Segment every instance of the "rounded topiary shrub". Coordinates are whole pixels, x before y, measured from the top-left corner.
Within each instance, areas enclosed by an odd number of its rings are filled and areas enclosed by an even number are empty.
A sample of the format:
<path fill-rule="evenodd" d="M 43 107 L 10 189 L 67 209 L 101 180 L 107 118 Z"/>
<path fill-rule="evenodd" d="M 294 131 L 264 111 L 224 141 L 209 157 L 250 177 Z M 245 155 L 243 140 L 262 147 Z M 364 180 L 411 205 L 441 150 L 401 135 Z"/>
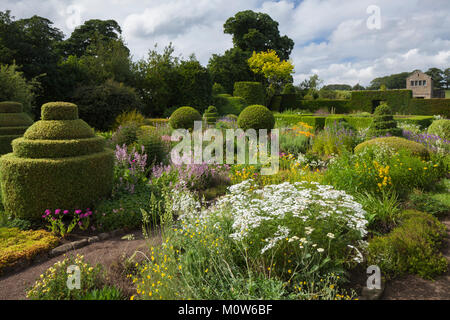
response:
<path fill-rule="evenodd" d="M 202 117 L 200 113 L 194 108 L 187 106 L 183 106 L 185 107 L 181 107 L 174 111 L 170 117 L 169 122 L 170 126 L 174 129 L 194 129 L 194 121 L 201 121 Z"/>
<path fill-rule="evenodd" d="M 11 152 L 12 150 L 11 142 L 15 139 L 21 137 L 26 130 L 33 122 L 31 118 L 27 114 L 22 112 L 23 111 L 23 107 L 21 103 L 8 101 L 3 101 L 5 102 L 0 102 L 0 155 L 6 154 Z"/>
<path fill-rule="evenodd" d="M 272 113 L 269 109 L 264 106 L 260 105 L 251 105 L 244 109 L 241 113 L 238 118 L 238 126 L 244 130 L 251 129 L 259 130 L 260 129 L 269 129 L 267 130 L 273 129 L 275 123 L 275 119 Z"/>
<path fill-rule="evenodd" d="M 360 144 L 355 147 L 355 153 L 360 152 L 368 147 L 379 147 L 386 146 L 396 151 L 405 150 L 409 151 L 413 155 L 419 156 L 426 159 L 429 157 L 429 152 L 426 147 L 419 143 L 413 141 L 398 137 L 381 137 L 366 141 Z"/>
<path fill-rule="evenodd" d="M 203 116 L 203 118 L 207 123 L 212 125 L 216 123 L 218 117 L 218 113 L 217 109 L 213 106 L 209 106 L 205 112 Z"/>
<path fill-rule="evenodd" d="M 428 128 L 428 134 L 431 134 L 436 135 L 444 139 L 449 140 L 450 140 L 450 120 L 444 119 L 440 119 L 442 120 L 434 120 L 430 126 Z"/>
<path fill-rule="evenodd" d="M 235 82 L 233 96 L 237 97 L 241 97 L 245 99 L 247 105 L 265 105 L 265 94 L 263 86 L 260 82 Z"/>
<path fill-rule="evenodd" d="M 93 130 L 82 120 L 78 118 L 77 105 L 61 102 L 44 104 L 41 109 L 42 119 L 28 128 L 23 137 L 14 140 L 12 144 L 13 152 L 0 158 L 0 168 L 1 174 L 0 181 L 4 210 L 17 218 L 32 220 L 39 220 L 46 209 L 83 209 L 91 207 L 98 199 L 109 195 L 112 189 L 114 157 L 113 151 L 104 147 L 105 139 L 95 135 Z"/>
<path fill-rule="evenodd" d="M 375 109 L 373 121 L 369 129 L 368 135 L 372 137 L 387 136 L 387 135 L 394 136 L 402 136 L 402 130 L 397 127 L 397 121 L 395 121 L 393 117 L 391 108 L 386 104 L 381 104 Z"/>

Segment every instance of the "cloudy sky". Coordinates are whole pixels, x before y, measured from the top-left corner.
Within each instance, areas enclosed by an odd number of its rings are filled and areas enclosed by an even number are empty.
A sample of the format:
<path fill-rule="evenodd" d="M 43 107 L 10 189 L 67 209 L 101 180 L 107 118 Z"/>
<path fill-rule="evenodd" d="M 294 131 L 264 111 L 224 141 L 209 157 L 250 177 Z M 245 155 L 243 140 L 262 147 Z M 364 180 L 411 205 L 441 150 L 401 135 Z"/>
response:
<path fill-rule="evenodd" d="M 278 22 L 281 34 L 289 36 L 296 43 L 290 58 L 295 66 L 294 80 L 296 84 L 315 72 L 327 83 L 368 84 L 375 77 L 417 69 L 425 71 L 430 67 L 450 68 L 450 0 L 283 0 L 279 1 L 243 0 L 25 0 L 0 0 L 0 10 L 9 9 L 15 18 L 25 18 L 36 14 L 52 20 L 67 36 L 79 24 L 88 19 L 114 19 L 122 26 L 124 38 L 132 52 L 134 59 L 142 58 L 157 43 L 160 49 L 172 42 L 177 53 L 187 57 L 193 52 L 204 66 L 213 53 L 222 53 L 232 46 L 231 36 L 223 33 L 224 21 L 239 11 L 250 10 L 267 13 Z"/>

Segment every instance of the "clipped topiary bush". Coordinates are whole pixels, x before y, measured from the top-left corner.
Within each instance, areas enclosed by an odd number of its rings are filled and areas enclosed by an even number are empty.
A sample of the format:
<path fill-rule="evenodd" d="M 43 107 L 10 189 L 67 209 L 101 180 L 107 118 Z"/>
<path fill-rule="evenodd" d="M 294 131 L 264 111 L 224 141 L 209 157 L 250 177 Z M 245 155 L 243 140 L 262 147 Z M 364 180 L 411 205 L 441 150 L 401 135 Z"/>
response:
<path fill-rule="evenodd" d="M 30 117 L 26 114 L 22 112 L 23 108 L 21 103 L 8 101 L 3 101 L 5 102 L 0 102 L 0 155 L 6 154 L 11 152 L 12 150 L 11 142 L 15 139 L 21 137 L 26 130 L 33 122 Z"/>
<path fill-rule="evenodd" d="M 275 123 L 275 119 L 272 113 L 269 109 L 264 106 L 260 105 L 251 105 L 244 109 L 241 113 L 238 118 L 238 126 L 244 130 L 251 129 L 259 130 L 260 129 L 265 129 L 269 130 L 274 128 Z"/>
<path fill-rule="evenodd" d="M 205 112 L 203 116 L 203 118 L 207 123 L 212 125 L 216 123 L 218 117 L 218 113 L 216 108 L 213 106 L 209 106 Z"/>
<path fill-rule="evenodd" d="M 173 112 L 169 120 L 170 126 L 174 129 L 194 129 L 194 121 L 201 121 L 202 117 L 200 113 L 194 108 L 188 106 L 184 106 L 179 108 Z"/>
<path fill-rule="evenodd" d="M 139 133 L 140 133 L 141 129 L 136 123 L 128 123 L 119 127 L 117 130 L 113 135 L 111 140 L 115 147 L 117 145 L 121 146 L 125 145 L 129 146 L 135 142 L 137 141 Z"/>
<path fill-rule="evenodd" d="M 219 115 L 233 114 L 238 115 L 239 115 L 242 110 L 247 106 L 247 104 L 243 98 L 239 97 L 234 97 L 228 94 L 219 94 L 214 97 L 213 102 L 216 107 L 218 110 Z"/>
<path fill-rule="evenodd" d="M 114 154 L 112 150 L 104 148 L 105 140 L 101 137 L 96 136 L 91 128 L 82 120 L 77 118 L 77 105 L 60 102 L 44 104 L 42 108 L 42 120 L 35 123 L 25 132 L 24 137 L 12 141 L 13 152 L 0 158 L 0 170 L 2 174 L 0 180 L 4 210 L 17 218 L 32 220 L 38 220 L 46 209 L 54 210 L 58 208 L 71 209 L 78 209 L 91 207 L 100 198 L 109 195 L 112 189 L 113 177 Z"/>
<path fill-rule="evenodd" d="M 376 109 L 374 113 L 374 118 L 369 130 L 368 135 L 374 137 L 384 136 L 388 135 L 395 136 L 402 136 L 402 130 L 397 127 L 397 123 L 393 117 L 391 108 L 386 104 L 380 104 Z"/>
<path fill-rule="evenodd" d="M 237 97 L 241 97 L 245 99 L 247 105 L 265 105 L 265 94 L 263 86 L 260 82 L 235 82 L 233 96 Z"/>
<path fill-rule="evenodd" d="M 386 146 L 397 151 L 402 149 L 410 151 L 412 155 L 420 156 L 426 160 L 429 156 L 429 152 L 425 146 L 417 142 L 398 137 L 381 137 L 366 141 L 358 145 L 354 148 L 355 153 L 360 152 L 368 147 L 377 147 Z"/>
<path fill-rule="evenodd" d="M 450 140 L 450 120 L 444 119 L 440 119 L 442 120 L 436 120 L 432 122 L 428 129 L 428 134 L 431 134 L 436 135 L 447 140 Z"/>

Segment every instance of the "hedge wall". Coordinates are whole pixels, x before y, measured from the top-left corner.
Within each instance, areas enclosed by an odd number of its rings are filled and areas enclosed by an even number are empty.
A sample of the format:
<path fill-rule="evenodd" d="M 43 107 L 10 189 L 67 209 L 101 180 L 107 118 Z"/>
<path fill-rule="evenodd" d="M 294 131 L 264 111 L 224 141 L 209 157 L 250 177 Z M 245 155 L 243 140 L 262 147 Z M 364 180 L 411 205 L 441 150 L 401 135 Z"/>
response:
<path fill-rule="evenodd" d="M 354 128 L 357 129 L 368 128 L 371 124 L 373 120 L 373 117 L 360 117 L 348 115 L 338 115 L 320 116 L 306 115 L 284 114 L 279 114 L 275 116 L 278 126 L 291 126 L 301 121 L 309 124 L 314 126 L 316 129 L 320 129 L 330 124 L 334 124 L 334 121 L 344 120 Z M 394 116 L 394 119 L 401 123 L 403 122 L 421 126 L 423 129 L 429 126 L 433 120 L 433 116 L 410 116 L 408 117 Z M 314 120 L 314 118 L 318 118 L 320 120 Z"/>
<path fill-rule="evenodd" d="M 265 105 L 265 94 L 263 86 L 260 82 L 235 82 L 233 96 L 237 97 L 241 97 L 245 99 L 247 105 Z"/>
<path fill-rule="evenodd" d="M 409 103 L 408 114 L 425 115 L 441 115 L 447 117 L 445 118 L 450 118 L 450 99 L 411 99 Z"/>
<path fill-rule="evenodd" d="M 228 94 L 219 94 L 213 97 L 213 101 L 214 105 L 217 109 L 220 116 L 231 114 L 237 115 L 238 116 L 242 110 L 246 108 L 247 104 L 244 98 L 240 97 L 234 97 Z"/>
<path fill-rule="evenodd" d="M 393 111 L 393 113 L 404 113 L 408 111 L 409 102 L 412 98 L 412 90 L 399 89 L 401 90 L 374 90 L 352 91 L 348 106 L 350 110 L 355 110 L 368 112 L 373 113 L 375 108 L 374 109 L 373 101 L 386 101 L 389 106 Z"/>
<path fill-rule="evenodd" d="M 23 107 L 21 103 L 15 102 L 6 101 L 4 102 L 0 102 L 0 156 L 4 154 L 10 153 L 12 150 L 11 142 L 15 139 L 21 137 L 26 130 L 33 122 L 29 116 L 25 113 L 23 113 Z"/>

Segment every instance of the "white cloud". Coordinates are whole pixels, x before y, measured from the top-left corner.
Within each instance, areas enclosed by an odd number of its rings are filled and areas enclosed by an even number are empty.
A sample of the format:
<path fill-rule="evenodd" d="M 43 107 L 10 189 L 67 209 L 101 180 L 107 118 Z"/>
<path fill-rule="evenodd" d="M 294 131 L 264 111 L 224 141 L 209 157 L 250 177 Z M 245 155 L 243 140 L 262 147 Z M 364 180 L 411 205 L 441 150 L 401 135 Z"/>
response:
<path fill-rule="evenodd" d="M 143 57 L 157 42 L 160 49 L 172 42 L 177 53 L 186 57 L 193 52 L 205 66 L 213 53 L 222 53 L 232 46 L 231 36 L 223 33 L 224 21 L 239 11 L 248 10 L 267 13 L 279 23 L 280 33 L 293 39 L 295 43 L 291 58 L 295 65 L 295 81 L 299 82 L 315 72 L 327 83 L 359 83 L 366 85 L 375 77 L 417 69 L 425 70 L 431 67 L 448 68 L 450 64 L 450 18 L 450 2 L 446 0 L 427 1 L 426 5 L 418 0 L 401 1 L 383 0 L 283 0 L 279 1 L 261 0 L 126 0 L 44 0 L 39 2 L 31 0 L 0 0 L 0 8 L 10 9 L 17 18 L 29 17 L 35 14 L 48 18 L 67 35 L 72 31 L 67 22 L 71 15 L 66 10 L 71 4 L 81 8 L 80 22 L 90 19 L 114 19 L 121 25 L 124 37 L 135 59 Z M 369 30 L 365 24 L 370 15 L 365 11 L 369 5 L 377 5 L 381 12 L 381 30 Z"/>

